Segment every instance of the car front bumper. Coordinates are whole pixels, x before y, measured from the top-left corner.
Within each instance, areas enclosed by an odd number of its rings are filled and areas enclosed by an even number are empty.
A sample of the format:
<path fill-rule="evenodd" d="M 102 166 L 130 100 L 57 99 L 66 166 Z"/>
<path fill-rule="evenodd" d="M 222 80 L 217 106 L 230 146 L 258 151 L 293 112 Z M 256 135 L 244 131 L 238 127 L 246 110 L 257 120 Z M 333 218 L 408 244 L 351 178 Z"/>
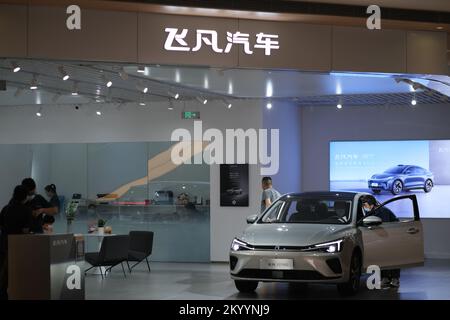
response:
<path fill-rule="evenodd" d="M 253 250 L 235 251 L 231 250 L 230 255 L 230 268 L 231 278 L 237 280 L 250 280 L 268 282 L 309 282 L 332 283 L 339 283 L 347 281 L 349 266 L 352 250 L 344 248 L 341 252 L 335 253 L 274 250 Z M 287 260 L 292 261 L 292 265 L 287 269 L 279 269 L 267 268 L 267 261 L 275 261 L 273 260 L 282 261 Z"/>
<path fill-rule="evenodd" d="M 388 180 L 369 180 L 368 183 L 368 188 L 374 190 L 390 190 L 392 186 L 392 182 Z"/>

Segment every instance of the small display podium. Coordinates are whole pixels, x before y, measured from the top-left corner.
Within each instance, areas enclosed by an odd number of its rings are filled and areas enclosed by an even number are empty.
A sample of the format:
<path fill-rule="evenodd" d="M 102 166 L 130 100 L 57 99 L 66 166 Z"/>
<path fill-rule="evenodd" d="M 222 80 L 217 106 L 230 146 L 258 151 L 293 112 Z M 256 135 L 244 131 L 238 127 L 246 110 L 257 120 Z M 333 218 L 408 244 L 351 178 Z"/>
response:
<path fill-rule="evenodd" d="M 60 300 L 72 299 L 81 300 L 85 299 L 84 273 L 81 269 L 75 262 L 75 250 L 76 242 L 73 234 L 60 234 L 50 235 L 41 234 L 37 235 L 10 235 L 8 239 L 9 247 L 8 251 L 9 299 L 15 300 L 19 299 Z"/>

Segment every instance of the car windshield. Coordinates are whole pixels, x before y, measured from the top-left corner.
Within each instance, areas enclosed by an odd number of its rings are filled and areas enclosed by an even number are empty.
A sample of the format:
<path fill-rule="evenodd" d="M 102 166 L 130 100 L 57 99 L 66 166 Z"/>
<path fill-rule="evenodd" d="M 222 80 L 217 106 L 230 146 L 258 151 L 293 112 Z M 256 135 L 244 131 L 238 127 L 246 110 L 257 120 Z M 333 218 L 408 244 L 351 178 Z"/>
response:
<path fill-rule="evenodd" d="M 399 174 L 403 172 L 404 168 L 403 166 L 395 166 L 397 167 L 393 167 L 386 170 L 385 173 L 394 174 Z"/>
<path fill-rule="evenodd" d="M 263 215 L 259 220 L 258 223 L 292 223 L 325 224 L 348 224 L 351 220 L 351 201 L 334 198 L 320 197 L 315 198 L 298 196 L 300 197 L 288 197 L 280 199 L 267 209 Z"/>

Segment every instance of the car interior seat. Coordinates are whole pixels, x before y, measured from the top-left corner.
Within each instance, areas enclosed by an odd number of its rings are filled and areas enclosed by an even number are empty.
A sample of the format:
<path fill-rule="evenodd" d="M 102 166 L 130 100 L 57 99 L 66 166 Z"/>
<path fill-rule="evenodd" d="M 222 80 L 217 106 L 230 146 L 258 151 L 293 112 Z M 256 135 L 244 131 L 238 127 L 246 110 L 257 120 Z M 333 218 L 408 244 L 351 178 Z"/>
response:
<path fill-rule="evenodd" d="M 328 205 L 322 202 L 320 204 L 319 202 L 317 206 L 316 207 L 316 211 L 317 219 L 320 220 L 324 220 L 329 218 L 330 217 L 330 213 L 328 211 Z"/>
<path fill-rule="evenodd" d="M 335 215 L 340 219 L 345 222 L 349 221 L 347 219 L 349 208 L 349 203 L 344 201 L 335 201 L 334 205 Z"/>
<path fill-rule="evenodd" d="M 296 208 L 297 212 L 293 213 L 290 218 L 288 222 L 304 222 L 314 220 L 315 215 L 312 211 L 312 203 L 304 201 L 297 201 Z"/>

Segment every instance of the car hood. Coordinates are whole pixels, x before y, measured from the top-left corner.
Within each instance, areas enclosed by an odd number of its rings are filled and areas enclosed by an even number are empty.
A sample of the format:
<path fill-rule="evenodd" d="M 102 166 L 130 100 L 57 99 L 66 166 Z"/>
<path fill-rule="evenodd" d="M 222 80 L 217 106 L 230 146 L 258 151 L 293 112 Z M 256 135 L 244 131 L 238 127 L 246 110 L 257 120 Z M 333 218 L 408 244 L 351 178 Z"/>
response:
<path fill-rule="evenodd" d="M 380 174 L 375 174 L 370 178 L 375 179 L 385 179 L 390 178 L 396 175 L 394 174 L 389 174 L 384 173 Z"/>
<path fill-rule="evenodd" d="M 349 234 L 353 227 L 349 225 L 328 225 L 322 224 L 284 223 L 273 223 L 271 224 L 253 224 L 247 228 L 239 238 L 243 241 L 252 245 L 271 246 L 271 245 L 290 246 L 307 246 L 339 239 Z"/>

